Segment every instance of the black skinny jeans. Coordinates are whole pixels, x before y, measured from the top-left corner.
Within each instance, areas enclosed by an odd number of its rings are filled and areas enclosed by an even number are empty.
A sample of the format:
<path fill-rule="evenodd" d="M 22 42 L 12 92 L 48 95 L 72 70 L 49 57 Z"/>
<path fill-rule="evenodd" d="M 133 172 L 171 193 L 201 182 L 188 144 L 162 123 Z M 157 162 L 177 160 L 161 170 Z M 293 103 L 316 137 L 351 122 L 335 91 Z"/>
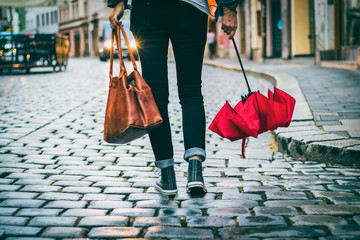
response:
<path fill-rule="evenodd" d="M 205 115 L 202 92 L 201 91 L 201 76 L 205 43 L 206 43 L 207 23 L 207 15 L 191 5 L 186 3 L 175 0 L 168 0 L 164 1 L 154 0 L 133 0 L 133 9 L 131 12 L 131 30 L 137 42 L 142 69 L 142 76 L 151 88 L 156 102 L 163 120 L 162 125 L 149 133 L 150 140 L 157 163 L 162 160 L 173 160 L 173 149 L 168 112 L 169 94 L 167 63 L 169 40 L 171 41 L 174 53 L 176 65 L 178 92 L 182 109 L 184 142 L 185 148 L 185 160 L 192 156 L 199 155 L 205 159 Z M 169 164 L 162 165 L 160 164 L 161 169 Z"/>

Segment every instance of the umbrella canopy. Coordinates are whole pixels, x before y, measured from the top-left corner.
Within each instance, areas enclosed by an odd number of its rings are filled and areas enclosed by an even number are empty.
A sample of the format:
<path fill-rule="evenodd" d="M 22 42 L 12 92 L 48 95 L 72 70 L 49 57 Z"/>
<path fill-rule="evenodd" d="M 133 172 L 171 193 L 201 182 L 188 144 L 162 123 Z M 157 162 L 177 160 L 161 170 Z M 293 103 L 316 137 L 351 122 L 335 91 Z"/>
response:
<path fill-rule="evenodd" d="M 57 6 L 64 5 L 68 4 L 69 0 L 0 0 L 0 7 L 15 7 L 19 8 L 26 7 L 36 7 L 53 6 Z"/>
<path fill-rule="evenodd" d="M 233 42 L 248 88 L 249 92 L 247 96 L 243 97 L 241 101 L 233 108 L 232 108 L 227 100 L 224 105 L 217 114 L 209 127 L 210 130 L 232 141 L 243 139 L 242 148 L 242 155 L 245 159 L 245 141 L 248 136 L 256 137 L 260 134 L 269 130 L 274 130 L 279 127 L 288 127 L 291 121 L 295 105 L 296 100 L 291 96 L 278 88 L 274 87 L 274 92 L 268 91 L 268 98 L 258 92 L 252 92 L 248 83 L 245 72 L 242 65 L 240 56 L 238 53 L 234 40 Z"/>
<path fill-rule="evenodd" d="M 291 120 L 295 105 L 295 100 L 293 97 L 277 88 L 274 88 L 274 94 L 269 90 L 267 97 L 258 92 L 252 93 L 245 102 L 241 100 L 233 109 L 227 101 L 217 114 L 209 127 L 210 130 L 231 141 L 235 141 L 243 138 L 243 145 L 242 154 L 245 159 L 244 149 L 245 139 L 250 136 L 257 138 L 258 135 L 269 130 L 274 130 L 279 127 L 288 127 L 291 121 Z"/>

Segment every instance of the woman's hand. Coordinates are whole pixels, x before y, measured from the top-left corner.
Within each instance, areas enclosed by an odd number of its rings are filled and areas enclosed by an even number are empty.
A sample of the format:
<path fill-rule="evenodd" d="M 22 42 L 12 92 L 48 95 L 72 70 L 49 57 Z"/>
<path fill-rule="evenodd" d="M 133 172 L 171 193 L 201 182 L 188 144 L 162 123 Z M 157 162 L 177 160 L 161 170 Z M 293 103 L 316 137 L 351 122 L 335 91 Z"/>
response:
<path fill-rule="evenodd" d="M 223 12 L 222 21 L 222 25 L 221 29 L 228 35 L 229 35 L 229 39 L 231 39 L 234 37 L 237 27 L 237 17 L 236 13 L 224 5 L 223 6 Z"/>
<path fill-rule="evenodd" d="M 109 19 L 111 26 L 112 29 L 116 30 L 118 25 L 119 25 L 119 19 L 122 17 L 125 7 L 124 1 L 122 1 L 116 5 L 111 13 L 109 17 Z"/>

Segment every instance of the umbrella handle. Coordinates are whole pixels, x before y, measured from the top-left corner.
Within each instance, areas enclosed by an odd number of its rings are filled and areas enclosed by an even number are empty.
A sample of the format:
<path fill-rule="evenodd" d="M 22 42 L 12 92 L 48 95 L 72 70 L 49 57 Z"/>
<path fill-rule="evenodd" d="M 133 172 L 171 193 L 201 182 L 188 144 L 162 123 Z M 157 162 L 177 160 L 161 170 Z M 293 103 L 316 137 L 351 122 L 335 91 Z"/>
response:
<path fill-rule="evenodd" d="M 245 160 L 246 159 L 245 154 L 245 149 L 246 139 L 248 138 L 243 138 L 242 141 L 242 156 Z"/>
<path fill-rule="evenodd" d="M 249 96 L 251 92 L 252 92 L 247 79 L 245 71 L 243 67 L 239 52 L 238 51 L 236 44 L 234 40 L 234 38 L 232 38 L 232 40 L 237 56 L 242 70 L 246 83 L 248 88 L 249 94 Z"/>

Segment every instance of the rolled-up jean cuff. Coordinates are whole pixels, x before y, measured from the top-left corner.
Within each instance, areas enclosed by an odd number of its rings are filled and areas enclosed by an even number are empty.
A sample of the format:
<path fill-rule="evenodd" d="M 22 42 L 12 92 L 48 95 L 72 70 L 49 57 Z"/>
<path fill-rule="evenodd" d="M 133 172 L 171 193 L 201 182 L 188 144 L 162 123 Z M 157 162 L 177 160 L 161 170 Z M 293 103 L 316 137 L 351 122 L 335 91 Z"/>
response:
<path fill-rule="evenodd" d="M 161 169 L 169 167 L 174 165 L 174 159 L 172 158 L 163 160 L 155 161 L 155 165 L 156 167 Z"/>
<path fill-rule="evenodd" d="M 206 157 L 206 153 L 204 149 L 196 147 L 192 148 L 191 148 L 185 151 L 184 158 L 184 160 L 188 161 L 189 158 L 194 156 L 198 156 L 202 157 L 202 160 L 205 161 Z"/>

